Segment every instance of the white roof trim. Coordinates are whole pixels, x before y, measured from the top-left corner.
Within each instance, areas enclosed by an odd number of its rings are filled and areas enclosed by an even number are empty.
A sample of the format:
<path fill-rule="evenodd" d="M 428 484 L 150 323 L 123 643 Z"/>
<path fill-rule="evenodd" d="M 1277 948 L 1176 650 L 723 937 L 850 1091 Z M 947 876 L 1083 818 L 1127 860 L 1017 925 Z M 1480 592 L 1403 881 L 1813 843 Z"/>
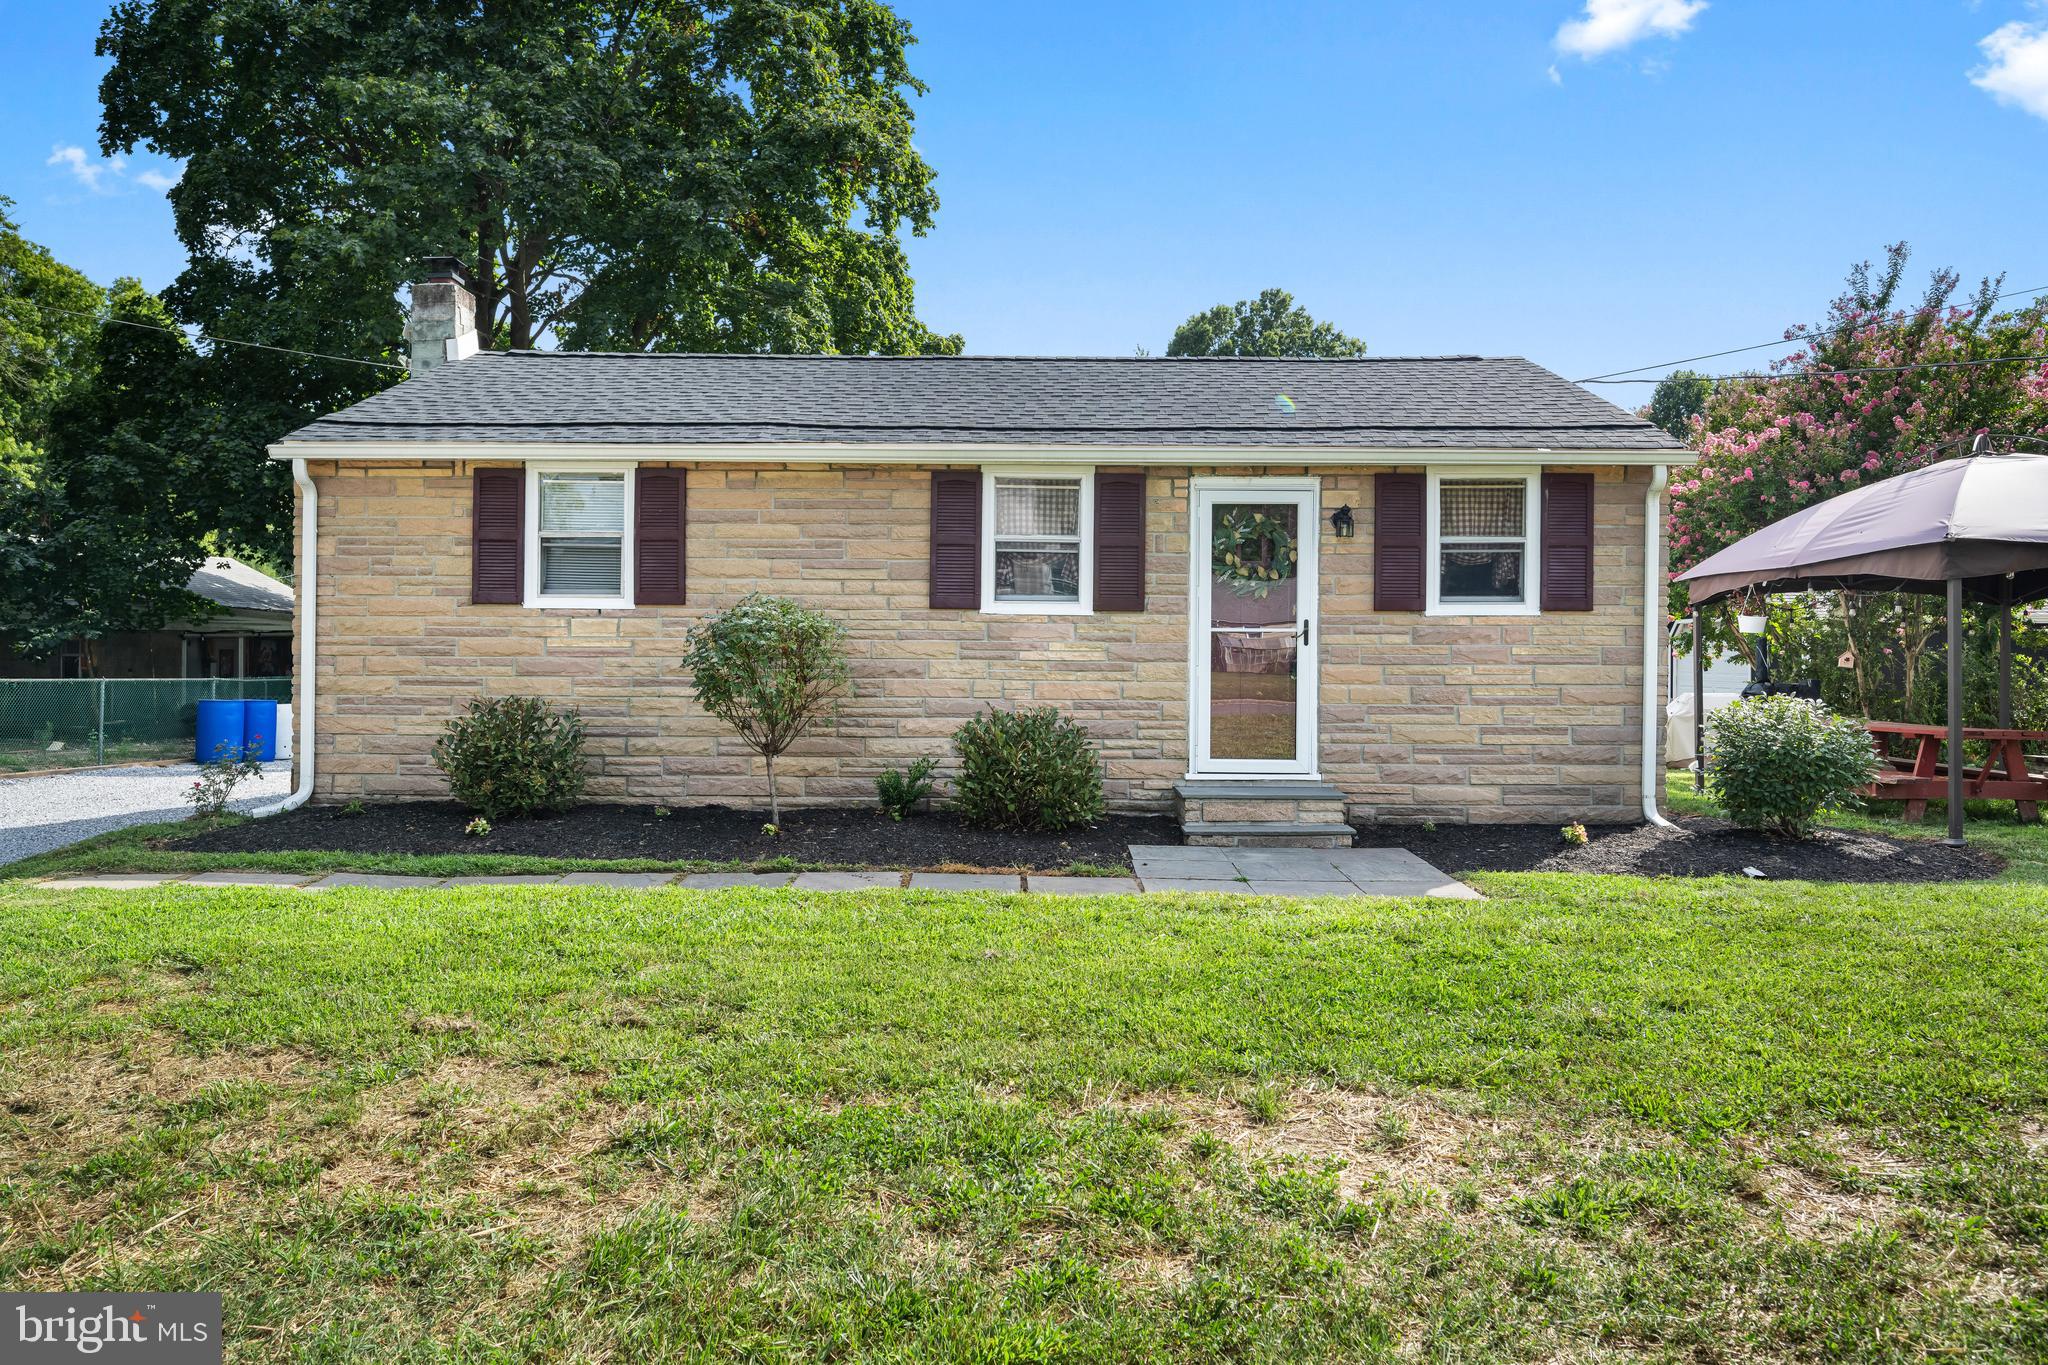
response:
<path fill-rule="evenodd" d="M 292 459 L 406 462 L 472 460 L 501 462 L 550 461 L 712 463 L 768 463 L 858 465 L 977 463 L 1002 459 L 1039 464 L 1177 466 L 1249 463 L 1316 467 L 1401 464 L 1450 465 L 1516 463 L 1634 466 L 1690 464 L 1699 458 L 1692 451 L 1515 447 L 1171 446 L 1077 446 L 948 442 L 917 444 L 791 442 L 708 443 L 610 442 L 371 441 L 286 439 L 268 447 L 272 460 Z"/>

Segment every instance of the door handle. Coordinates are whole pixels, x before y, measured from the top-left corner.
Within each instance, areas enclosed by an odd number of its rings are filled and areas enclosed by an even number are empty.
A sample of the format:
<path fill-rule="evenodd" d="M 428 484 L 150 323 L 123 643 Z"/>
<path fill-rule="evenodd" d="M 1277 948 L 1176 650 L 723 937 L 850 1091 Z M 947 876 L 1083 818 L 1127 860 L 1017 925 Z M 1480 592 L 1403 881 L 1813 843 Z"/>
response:
<path fill-rule="evenodd" d="M 1310 642 L 1311 624 L 1309 620 L 1305 618 L 1302 622 L 1299 637 L 1304 649 L 1308 647 Z"/>

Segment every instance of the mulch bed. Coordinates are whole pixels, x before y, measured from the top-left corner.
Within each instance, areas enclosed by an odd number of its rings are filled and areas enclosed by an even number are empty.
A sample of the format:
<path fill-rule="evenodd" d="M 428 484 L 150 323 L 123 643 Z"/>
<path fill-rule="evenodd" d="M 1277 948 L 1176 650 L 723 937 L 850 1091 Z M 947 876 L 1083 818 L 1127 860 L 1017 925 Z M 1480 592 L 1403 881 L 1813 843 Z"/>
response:
<path fill-rule="evenodd" d="M 1933 839 L 1898 839 L 1870 832 L 1824 831 L 1809 841 L 1786 840 L 1738 828 L 1718 820 L 1689 817 L 1670 830 L 1645 825 L 1589 826 L 1590 843 L 1582 848 L 1563 844 L 1558 824 L 1441 826 L 1433 832 L 1413 827 L 1361 827 L 1358 845 L 1406 848 L 1445 872 L 1524 871 L 1651 876 L 1743 876 L 1745 868 L 1754 868 L 1770 879 L 1861 883 L 1975 880 L 1996 876 L 2004 864 L 1996 855 L 1969 848 L 1953 849 Z"/>
<path fill-rule="evenodd" d="M 510 854 L 601 860 L 753 862 L 774 859 L 883 868 L 989 867 L 1052 870 L 1077 862 L 1128 869 L 1130 844 L 1180 844 L 1179 825 L 1169 816 L 1110 815 L 1089 827 L 1058 834 L 1015 834 L 972 829 L 944 810 L 895 822 L 871 808 L 799 808 L 786 813 L 780 835 L 766 836 L 762 811 L 718 806 L 677 808 L 662 817 L 649 805 L 596 804 L 558 815 L 501 821 L 484 837 L 463 834 L 473 813 L 453 802 L 404 802 L 369 806 L 356 815 L 335 806 L 314 806 L 173 841 L 168 848 L 208 852 L 330 851 L 375 854 Z M 1445 872 L 1526 871 L 1685 877 L 1740 876 L 1751 867 L 1771 878 L 1861 883 L 1975 880 L 1997 875 L 2003 860 L 1975 848 L 1952 849 L 1933 839 L 1899 839 L 1876 833 L 1825 831 L 1808 841 L 1790 841 L 1742 830 L 1717 819 L 1687 818 L 1674 831 L 1639 825 L 1589 827 L 1591 842 L 1581 849 L 1564 845 L 1557 825 L 1361 826 L 1358 846 L 1404 847 Z"/>
<path fill-rule="evenodd" d="M 283 815 L 212 831 L 168 844 L 176 850 L 215 852 L 327 851 L 408 855 L 509 854 L 597 860 L 756 861 L 788 857 L 803 862 L 915 869 L 964 866 L 1049 870 L 1077 862 L 1128 869 L 1130 844 L 1180 844 L 1179 825 L 1168 816 L 1109 815 L 1091 826 L 1056 834 L 1002 833 L 969 828 L 948 812 L 922 814 L 897 822 L 870 808 L 804 808 L 786 811 L 779 835 L 764 835 L 765 813 L 719 806 L 679 807 L 661 817 L 648 805 L 592 804 L 562 814 L 496 822 L 488 836 L 464 835 L 473 813 L 453 802 L 407 802 L 367 806 L 360 814 L 343 814 L 339 806 L 307 806 Z"/>

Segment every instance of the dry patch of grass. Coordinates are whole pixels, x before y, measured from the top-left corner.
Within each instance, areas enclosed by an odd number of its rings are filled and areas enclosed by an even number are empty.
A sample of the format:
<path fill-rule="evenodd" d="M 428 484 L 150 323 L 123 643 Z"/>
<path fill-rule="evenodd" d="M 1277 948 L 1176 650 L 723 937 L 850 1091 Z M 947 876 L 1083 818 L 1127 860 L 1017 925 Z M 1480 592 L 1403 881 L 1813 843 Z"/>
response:
<path fill-rule="evenodd" d="M 389 1190 L 427 1184 L 483 1196 L 513 1194 L 536 1185 L 557 1185 L 578 1175 L 581 1162 L 607 1145 L 619 1116 L 616 1108 L 589 1099 L 597 1079 L 468 1055 L 444 1056 L 425 1071 L 370 1088 L 359 1095 L 360 1114 L 323 1154 L 322 1187 L 329 1191 L 356 1188 Z"/>
<path fill-rule="evenodd" d="M 1444 1193 L 1473 1175 L 1514 1130 L 1507 1122 L 1450 1099 L 1421 1095 L 1394 1096 L 1368 1091 L 1331 1088 L 1296 1088 L 1280 1093 L 1253 1092 L 1252 1097 L 1177 1097 L 1160 1102 L 1251 1160 L 1341 1164 L 1336 1191 L 1346 1201 L 1357 1201 L 1376 1188 L 1413 1187 Z"/>
<path fill-rule="evenodd" d="M 1535 1113 L 1492 1110 L 1471 1095 L 1415 1093 L 1398 1095 L 1353 1089 L 1309 1086 L 1211 1095 L 1155 1094 L 1125 1099 L 1127 1107 L 1164 1109 L 1204 1140 L 1218 1140 L 1250 1164 L 1332 1170 L 1340 1199 L 1357 1202 L 1387 1191 L 1417 1196 L 1468 1221 L 1483 1221 L 1601 1165 L 1682 1148 L 1675 1137 L 1610 1120 L 1565 1129 Z M 1792 1155 L 1781 1155 L 1744 1139 L 1730 1140 L 1725 1155 L 1738 1164 L 1735 1207 L 1759 1219 L 1777 1218 L 1795 1238 L 1837 1245 L 1871 1229 L 1900 1227 L 1906 1207 L 1893 1187 L 1918 1178 L 1921 1166 L 1838 1128 L 1801 1141 Z M 2048 1144 L 2048 1124 L 2032 1124 L 2020 1137 L 2035 1151 Z"/>
<path fill-rule="evenodd" d="M 163 1030 L 135 1028 L 60 1050 L 25 1050 L 8 1060 L 0 1125 L 0 1180 L 29 1192 L 13 1207 L 0 1251 L 83 1227 L 106 1233 L 55 1266 L 25 1277 L 41 1288 L 69 1284 L 117 1259 L 186 1248 L 292 1206 L 333 1205 L 360 1198 L 423 1198 L 445 1206 L 500 1211 L 492 1225 L 542 1243 L 538 1272 L 560 1265 L 602 1227 L 665 1203 L 705 1218 L 716 1208 L 701 1192 L 660 1172 L 604 1159 L 631 1109 L 595 1095 L 604 1078 L 468 1055 L 441 1056 L 424 1070 L 350 1090 L 346 1078 L 306 1054 L 286 1050 L 193 1052 Z M 309 1158 L 310 1179 L 283 1191 L 250 1186 L 230 1176 L 206 1182 L 168 1216 L 142 1227 L 124 1219 L 125 1182 L 91 1174 L 129 1149 L 149 1151 L 180 1146 L 187 1170 L 204 1163 L 231 1172 L 249 1164 Z"/>
<path fill-rule="evenodd" d="M 1193 1253 L 1155 1251 L 1129 1256 L 1115 1262 L 1109 1268 L 1110 1275 L 1121 1284 L 1139 1289 L 1153 1291 L 1178 1289 L 1194 1279 L 1197 1262 Z"/>
<path fill-rule="evenodd" d="M 179 1046 L 174 1036 L 156 1029 L 134 1027 L 114 1036 L 59 1051 L 23 1050 L 8 1060 L 6 1109 L 16 1129 L 0 1147 L 0 1159 L 13 1146 L 24 1154 L 85 1156 L 138 1127 L 159 1122 L 170 1108 L 252 1086 L 285 1091 L 309 1087 L 316 1073 L 308 1057 L 290 1050 L 192 1052 Z"/>
<path fill-rule="evenodd" d="M 1743 1189 L 1752 1212 L 1781 1219 L 1787 1231 L 1802 1239 L 1838 1245 L 1872 1230 L 1901 1227 L 1907 1211 L 1899 1191 L 1924 1175 L 1924 1167 L 1869 1138 L 1838 1128 L 1830 1128 L 1771 1146 L 1738 1138 L 1730 1143 L 1738 1157 L 1754 1164 L 1744 1174 Z"/>
<path fill-rule="evenodd" d="M 1759 1170 L 1759 1201 L 1763 1209 L 1775 1212 L 1790 1233 L 1805 1240 L 1840 1243 L 1874 1228 L 1896 1224 L 1900 1210 L 1896 1199 L 1882 1192 L 1851 1190 L 1825 1175 L 1807 1169 L 1773 1162 Z"/>

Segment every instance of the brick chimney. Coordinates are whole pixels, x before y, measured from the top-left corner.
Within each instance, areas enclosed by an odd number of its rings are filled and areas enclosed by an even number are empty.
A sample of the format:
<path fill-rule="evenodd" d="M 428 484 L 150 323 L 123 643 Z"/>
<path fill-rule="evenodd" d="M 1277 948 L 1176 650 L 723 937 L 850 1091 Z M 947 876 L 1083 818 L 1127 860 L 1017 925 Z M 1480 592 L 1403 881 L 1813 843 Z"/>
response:
<path fill-rule="evenodd" d="M 475 302 L 465 270 L 454 257 L 431 257 L 425 259 L 426 277 L 412 287 L 410 313 L 404 330 L 410 353 L 409 368 L 414 375 L 421 375 L 445 363 L 463 360 L 479 350 Z"/>

